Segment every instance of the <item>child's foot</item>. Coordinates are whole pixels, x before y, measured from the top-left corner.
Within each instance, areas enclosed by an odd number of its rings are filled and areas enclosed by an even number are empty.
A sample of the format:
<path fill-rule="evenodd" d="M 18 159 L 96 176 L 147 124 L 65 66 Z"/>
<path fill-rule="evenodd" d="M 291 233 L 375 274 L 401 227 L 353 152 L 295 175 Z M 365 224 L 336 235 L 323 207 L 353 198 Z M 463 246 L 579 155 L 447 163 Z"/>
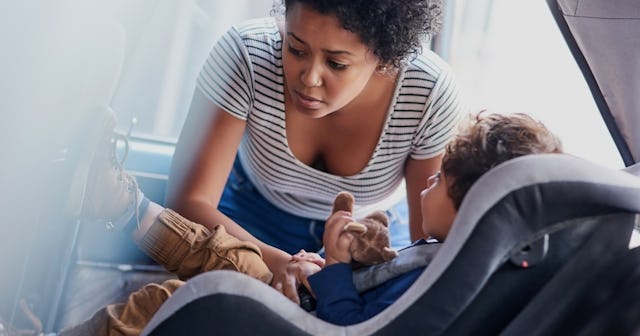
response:
<path fill-rule="evenodd" d="M 72 188 L 73 210 L 78 217 L 82 219 L 103 221 L 107 229 L 114 230 L 122 230 L 132 219 L 139 220 L 138 208 L 143 196 L 139 189 L 135 178 L 125 172 L 122 165 L 128 150 L 128 143 L 126 137 L 115 132 L 116 118 L 112 110 L 107 108 L 101 116 L 102 120 L 98 123 L 94 121 L 91 126 L 81 132 L 89 138 L 78 137 L 77 141 L 86 141 L 93 139 L 88 145 L 84 145 L 84 149 L 77 160 L 77 167 Z M 125 156 L 121 159 L 117 158 L 116 147 L 121 140 L 125 146 Z"/>

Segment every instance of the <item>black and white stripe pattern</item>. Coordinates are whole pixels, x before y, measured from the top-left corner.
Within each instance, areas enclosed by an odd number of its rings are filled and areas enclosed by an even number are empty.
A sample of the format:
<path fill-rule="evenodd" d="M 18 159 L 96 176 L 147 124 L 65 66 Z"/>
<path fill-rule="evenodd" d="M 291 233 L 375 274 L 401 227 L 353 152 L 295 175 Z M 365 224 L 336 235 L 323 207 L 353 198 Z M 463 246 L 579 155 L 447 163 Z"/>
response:
<path fill-rule="evenodd" d="M 338 176 L 320 171 L 303 164 L 294 157 L 288 146 L 285 129 L 284 96 L 282 58 L 282 41 L 274 18 L 264 18 L 245 22 L 229 30 L 213 48 L 198 78 L 197 87 L 215 103 L 237 117 L 247 121 L 247 130 L 239 154 L 243 166 L 253 182 L 263 195 L 277 206 L 299 216 L 323 220 L 329 215 L 334 197 L 339 191 L 347 190 L 353 193 L 359 202 L 354 216 L 360 217 L 374 210 L 387 209 L 404 196 L 403 179 L 403 167 L 407 158 L 427 159 L 440 153 L 455 131 L 457 123 L 465 108 L 460 102 L 454 78 L 447 64 L 432 52 L 426 51 L 401 71 L 396 89 L 394 102 L 379 142 L 369 162 L 362 171 L 352 176 Z"/>

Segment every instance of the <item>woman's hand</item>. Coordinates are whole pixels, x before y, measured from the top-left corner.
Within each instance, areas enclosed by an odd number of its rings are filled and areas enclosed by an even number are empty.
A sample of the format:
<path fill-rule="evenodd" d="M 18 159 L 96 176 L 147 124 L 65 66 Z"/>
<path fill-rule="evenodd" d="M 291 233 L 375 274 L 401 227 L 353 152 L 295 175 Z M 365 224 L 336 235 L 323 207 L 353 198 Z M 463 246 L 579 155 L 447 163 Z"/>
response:
<path fill-rule="evenodd" d="M 344 226 L 353 221 L 354 221 L 350 212 L 346 211 L 337 211 L 328 218 L 325 225 L 325 230 L 323 236 L 323 241 L 325 252 L 326 265 L 329 265 L 337 263 L 350 263 L 352 260 L 349 248 L 354 237 L 350 232 L 344 231 Z"/>
<path fill-rule="evenodd" d="M 297 287 L 301 284 L 305 286 L 311 293 L 311 288 L 308 282 L 307 277 L 319 271 L 325 265 L 325 261 L 319 254 L 311 252 L 306 252 L 304 249 L 294 255 L 284 259 L 284 254 L 278 258 L 277 262 L 272 262 L 270 268 L 274 275 L 272 282 L 272 287 L 277 290 L 297 304 L 301 304 L 300 303 Z"/>
<path fill-rule="evenodd" d="M 325 259 L 320 256 L 319 254 L 312 252 L 307 252 L 303 249 L 302 248 L 299 252 L 292 256 L 291 260 L 296 262 L 301 261 L 305 261 L 310 262 L 315 264 L 321 268 L 325 266 Z"/>
<path fill-rule="evenodd" d="M 289 265 L 289 269 L 295 274 L 297 282 L 303 285 L 313 294 L 311 287 L 308 281 L 308 277 L 317 272 L 322 268 L 315 263 L 310 261 L 291 261 Z"/>
<path fill-rule="evenodd" d="M 295 267 L 292 267 L 291 257 L 292 256 L 282 251 L 278 251 L 280 252 L 276 259 L 270 259 L 268 263 L 267 263 L 270 269 L 273 273 L 273 278 L 271 286 L 278 291 L 297 304 L 299 304 L 299 297 L 297 292 L 297 288 L 299 284 L 296 277 L 298 272 Z"/>
<path fill-rule="evenodd" d="M 297 281 L 306 287 L 315 298 L 315 296 L 310 285 L 308 281 L 308 277 L 313 274 L 321 270 L 325 265 L 325 259 L 320 256 L 319 254 L 311 252 L 306 252 L 303 248 L 299 252 L 292 256 L 291 262 L 289 267 L 295 271 Z"/>

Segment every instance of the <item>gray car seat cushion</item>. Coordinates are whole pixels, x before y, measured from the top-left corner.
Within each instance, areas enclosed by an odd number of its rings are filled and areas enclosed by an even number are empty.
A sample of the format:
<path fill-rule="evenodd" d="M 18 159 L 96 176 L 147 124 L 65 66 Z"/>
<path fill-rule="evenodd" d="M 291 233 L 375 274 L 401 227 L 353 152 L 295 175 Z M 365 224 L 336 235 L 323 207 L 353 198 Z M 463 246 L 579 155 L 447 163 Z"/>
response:
<path fill-rule="evenodd" d="M 405 311 L 437 281 L 456 257 L 479 221 L 486 213 L 512 191 L 539 184 L 565 182 L 576 182 L 601 185 L 616 191 L 596 198 L 604 205 L 612 205 L 621 211 L 640 212 L 640 178 L 622 171 L 603 167 L 582 159 L 565 154 L 544 154 L 521 157 L 501 164 L 484 175 L 469 191 L 459 210 L 458 214 L 447 239 L 441 246 L 428 268 L 405 293 L 392 305 L 378 315 L 364 322 L 346 327 L 340 327 L 325 322 L 308 313 L 265 284 L 239 273 L 217 271 L 205 273 L 190 280 L 171 297 L 153 318 L 143 334 L 147 334 L 163 321 L 189 302 L 201 297 L 215 293 L 226 293 L 249 297 L 266 304 L 293 325 L 311 334 L 352 335 L 367 335 L 373 333 L 389 323 Z"/>

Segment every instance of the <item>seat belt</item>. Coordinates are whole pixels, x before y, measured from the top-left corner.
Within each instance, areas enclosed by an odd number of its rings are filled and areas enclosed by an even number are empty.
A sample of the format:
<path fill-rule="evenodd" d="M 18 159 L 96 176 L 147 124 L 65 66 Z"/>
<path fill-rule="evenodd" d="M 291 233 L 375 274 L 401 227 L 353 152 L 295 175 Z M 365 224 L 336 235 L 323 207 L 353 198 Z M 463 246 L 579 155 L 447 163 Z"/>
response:
<path fill-rule="evenodd" d="M 369 290 L 391 279 L 420 267 L 424 267 L 428 265 L 434 257 L 440 248 L 442 244 L 434 240 L 424 241 L 422 240 L 410 246 L 398 251 L 398 256 L 391 260 L 383 263 L 358 269 L 353 272 L 353 281 L 355 286 L 359 293 Z"/>

